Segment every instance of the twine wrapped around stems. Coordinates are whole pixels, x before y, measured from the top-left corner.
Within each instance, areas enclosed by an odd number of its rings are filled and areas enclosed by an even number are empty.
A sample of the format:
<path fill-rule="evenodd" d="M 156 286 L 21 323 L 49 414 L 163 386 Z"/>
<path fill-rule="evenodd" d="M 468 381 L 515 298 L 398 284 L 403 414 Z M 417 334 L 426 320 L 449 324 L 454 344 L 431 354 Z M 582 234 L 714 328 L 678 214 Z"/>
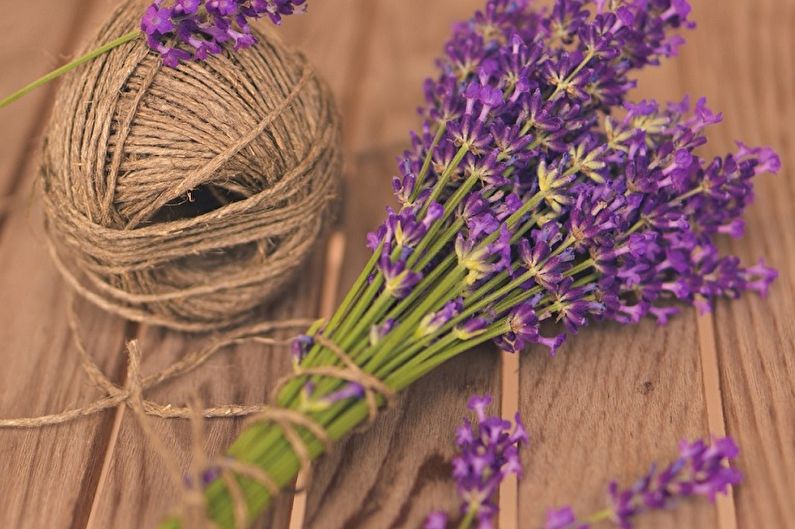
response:
<path fill-rule="evenodd" d="M 259 44 L 243 53 L 221 55 L 200 63 L 184 64 L 177 69 L 163 68 L 162 61 L 140 38 L 117 48 L 72 72 L 61 89 L 45 141 L 41 173 L 50 250 L 57 267 L 76 291 L 99 306 L 129 319 L 193 332 L 236 326 L 249 319 L 252 311 L 279 293 L 305 260 L 327 224 L 337 195 L 341 170 L 339 118 L 329 88 L 311 69 L 303 56 L 280 43 L 271 34 L 258 34 Z M 145 3 L 133 0 L 123 3 L 89 47 L 137 27 Z"/>
<path fill-rule="evenodd" d="M 213 519 L 203 488 L 202 477 L 217 471 L 233 505 L 234 528 L 245 528 L 250 515 L 245 495 L 239 480 L 245 478 L 263 487 L 272 497 L 287 489 L 267 471 L 254 463 L 228 456 L 209 459 L 202 449 L 205 418 L 224 418 L 247 417 L 247 426 L 269 424 L 278 428 L 297 460 L 303 475 L 310 476 L 313 457 L 303 433 L 320 442 L 325 452 L 331 451 L 332 439 L 327 430 L 306 412 L 279 405 L 279 394 L 292 381 L 304 381 L 309 375 L 358 384 L 362 387 L 370 424 L 379 414 L 379 397 L 388 407 L 394 403 L 396 393 L 387 384 L 361 369 L 342 348 L 319 331 L 312 338 L 336 356 L 336 362 L 323 367 L 307 368 L 295 365 L 292 373 L 276 382 L 269 404 L 249 405 L 233 404 L 204 408 L 195 397 L 190 406 L 178 406 L 150 401 L 144 398 L 144 391 L 167 381 L 188 374 L 203 365 L 215 354 L 231 346 L 248 342 L 256 342 L 269 345 L 285 345 L 291 342 L 262 336 L 272 331 L 307 326 L 309 321 L 297 320 L 259 324 L 234 330 L 218 336 L 205 347 L 187 355 L 160 372 L 146 376 L 141 374 L 141 352 L 136 339 L 127 343 L 128 364 L 127 379 L 123 387 L 115 385 L 96 364 L 80 336 L 78 319 L 74 307 L 74 298 L 70 296 L 67 313 L 70 326 L 83 369 L 92 383 L 106 395 L 79 408 L 66 410 L 55 414 L 13 419 L 0 419 L 0 428 L 33 429 L 63 424 L 119 406 L 129 406 L 150 445 L 159 456 L 173 482 L 183 493 L 183 501 L 178 518 L 190 529 L 211 529 L 220 527 Z M 148 416 L 166 419 L 191 419 L 193 434 L 192 460 L 188 474 L 183 473 L 174 462 L 172 455 L 151 426 Z M 314 322 L 321 329 L 325 320 Z"/>

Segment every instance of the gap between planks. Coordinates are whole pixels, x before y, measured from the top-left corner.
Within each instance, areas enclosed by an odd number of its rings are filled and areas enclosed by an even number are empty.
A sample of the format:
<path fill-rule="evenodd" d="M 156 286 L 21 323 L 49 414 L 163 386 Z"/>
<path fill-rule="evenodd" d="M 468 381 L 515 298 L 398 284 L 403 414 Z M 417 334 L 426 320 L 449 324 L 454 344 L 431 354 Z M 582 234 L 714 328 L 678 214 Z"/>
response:
<path fill-rule="evenodd" d="M 520 376 L 519 372 L 520 362 L 519 353 L 513 353 L 501 350 L 501 372 L 500 381 L 501 397 L 500 408 L 502 417 L 510 420 L 519 412 L 519 390 Z M 518 478 L 514 475 L 509 475 L 501 485 L 499 491 L 499 512 L 498 525 L 499 529 L 518 529 L 519 522 L 518 511 Z"/>
<path fill-rule="evenodd" d="M 343 151 L 348 161 L 345 165 L 355 171 L 357 166 L 349 160 L 356 160 L 353 142 L 356 137 L 354 129 L 358 123 L 358 114 L 361 109 L 361 97 L 362 83 L 356 82 L 363 77 L 363 73 L 370 61 L 370 51 L 374 24 L 370 23 L 376 17 L 377 5 L 371 0 L 360 0 L 356 12 L 361 23 L 357 26 L 363 29 L 357 31 L 354 48 L 360 52 L 351 54 L 351 58 L 346 68 L 348 72 L 346 85 L 340 98 L 340 106 L 346 125 L 343 136 Z M 333 233 L 328 243 L 326 256 L 325 277 L 322 287 L 320 306 L 320 317 L 326 318 L 330 317 L 336 306 L 347 241 L 343 232 L 338 230 Z M 288 529 L 304 529 L 308 502 L 308 493 L 311 476 L 299 472 L 295 487 L 298 492 L 293 496 Z"/>
<path fill-rule="evenodd" d="M 714 437 L 726 437 L 726 423 L 724 413 L 724 402 L 720 378 L 714 323 L 712 313 L 697 315 L 697 325 L 703 386 L 708 428 L 709 434 Z M 737 529 L 738 525 L 736 507 L 734 496 L 734 488 L 730 487 L 727 496 L 718 495 L 717 501 L 718 529 Z"/>
<path fill-rule="evenodd" d="M 327 246 L 323 284 L 320 302 L 320 317 L 325 319 L 329 318 L 335 309 L 345 254 L 346 238 L 343 232 L 335 231 L 331 236 Z M 297 492 L 293 497 L 293 501 L 288 529 L 303 529 L 305 522 L 307 506 L 307 493 L 309 486 L 310 476 L 302 472 L 297 476 L 296 487 Z"/>

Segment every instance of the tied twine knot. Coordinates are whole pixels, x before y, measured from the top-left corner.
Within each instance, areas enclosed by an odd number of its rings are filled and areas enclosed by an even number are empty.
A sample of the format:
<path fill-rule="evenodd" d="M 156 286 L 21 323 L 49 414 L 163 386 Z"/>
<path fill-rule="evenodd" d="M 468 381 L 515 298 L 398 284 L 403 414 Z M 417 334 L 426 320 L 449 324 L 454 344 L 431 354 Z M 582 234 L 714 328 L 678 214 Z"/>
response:
<path fill-rule="evenodd" d="M 193 452 L 190 481 L 180 480 L 179 473 L 173 474 L 175 482 L 183 484 L 183 518 L 190 523 L 189 527 L 217 527 L 210 518 L 206 497 L 198 485 L 209 472 L 218 471 L 232 501 L 235 529 L 245 529 L 249 516 L 245 495 L 235 476 L 243 476 L 263 486 L 273 497 L 281 491 L 281 487 L 272 476 L 254 464 L 227 457 L 208 459 L 203 450 L 201 441 L 204 437 L 204 423 L 202 414 L 196 412 L 192 414 Z M 277 395 L 291 381 L 312 376 L 333 378 L 338 380 L 357 383 L 362 387 L 368 408 L 368 425 L 374 421 L 379 412 L 378 397 L 382 397 L 388 407 L 392 405 L 396 396 L 394 390 L 372 375 L 363 371 L 344 350 L 331 340 L 319 333 L 312 337 L 320 345 L 333 352 L 343 366 L 322 366 L 307 368 L 296 365 L 292 374 L 281 379 L 274 387 L 272 401 L 277 403 Z M 300 411 L 276 406 L 265 406 L 246 421 L 248 426 L 270 422 L 280 427 L 285 438 L 299 462 L 300 472 L 310 481 L 312 456 L 308 444 L 301 436 L 297 428 L 303 428 L 312 434 L 323 446 L 326 453 L 330 450 L 332 440 L 323 426 Z M 154 446 L 164 460 L 170 459 L 169 454 L 162 447 Z M 138 412 L 141 421 L 146 421 L 145 413 Z M 194 405 L 193 410 L 199 410 L 200 406 Z"/>
<path fill-rule="evenodd" d="M 262 332 L 309 325 L 309 320 L 295 320 L 260 324 L 216 340 L 206 348 L 190 354 L 160 372 L 146 377 L 141 374 L 141 353 L 137 339 L 127 343 L 128 363 L 127 379 L 123 387 L 117 386 L 104 374 L 91 357 L 80 336 L 74 306 L 74 299 L 70 297 L 67 313 L 73 340 L 81 359 L 81 365 L 91 381 L 107 395 L 85 406 L 56 414 L 27 418 L 0 420 L 0 428 L 37 428 L 65 423 L 125 404 L 131 409 L 147 440 L 161 459 L 174 484 L 182 490 L 183 503 L 181 515 L 190 528 L 215 528 L 202 487 L 206 475 L 216 473 L 226 486 L 232 501 L 235 529 L 245 529 L 249 516 L 245 495 L 237 478 L 241 476 L 258 483 L 275 497 L 283 488 L 270 474 L 257 465 L 227 456 L 208 458 L 204 450 L 204 421 L 208 418 L 248 417 L 246 425 L 270 423 L 279 427 L 299 463 L 300 471 L 309 479 L 313 456 L 299 429 L 307 430 L 326 452 L 330 451 L 332 439 L 322 425 L 301 411 L 276 405 L 228 405 L 204 408 L 194 396 L 191 406 L 179 407 L 146 400 L 143 392 L 153 386 L 195 370 L 224 348 L 251 341 L 268 345 L 286 345 L 292 340 L 279 340 L 256 335 Z M 285 386 L 295 380 L 306 380 L 310 377 L 330 378 L 361 385 L 368 410 L 368 424 L 373 422 L 379 413 L 379 397 L 389 406 L 393 404 L 396 394 L 390 387 L 376 377 L 362 370 L 348 354 L 332 340 L 318 332 L 313 338 L 317 344 L 331 351 L 342 365 L 307 367 L 296 364 L 292 373 L 276 382 L 271 398 L 272 402 L 278 402 L 278 395 Z M 187 477 L 180 470 L 170 452 L 150 424 L 149 416 L 171 419 L 190 419 L 192 426 L 192 459 Z"/>
<path fill-rule="evenodd" d="M 341 158 L 339 118 L 329 86 L 317 76 L 302 54 L 288 48 L 271 34 L 257 34 L 258 44 L 240 54 L 225 54 L 173 68 L 163 68 L 162 61 L 140 38 L 123 45 L 81 67 L 64 79 L 44 143 L 41 177 L 50 252 L 61 274 L 79 294 L 102 308 L 131 320 L 188 331 L 204 331 L 246 324 L 254 310 L 282 291 L 311 253 L 332 215 L 340 182 Z M 115 12 L 90 47 L 138 27 L 142 1 L 128 0 Z"/>

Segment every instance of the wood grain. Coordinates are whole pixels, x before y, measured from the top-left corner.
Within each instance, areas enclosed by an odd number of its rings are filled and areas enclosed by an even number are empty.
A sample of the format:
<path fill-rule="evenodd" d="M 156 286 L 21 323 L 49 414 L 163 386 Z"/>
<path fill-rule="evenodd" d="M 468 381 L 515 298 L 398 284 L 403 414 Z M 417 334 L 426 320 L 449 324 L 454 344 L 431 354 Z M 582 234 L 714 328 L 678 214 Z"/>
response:
<path fill-rule="evenodd" d="M 508 405 L 517 399 L 533 439 L 525 454 L 526 472 L 518 487 L 518 519 L 503 519 L 501 529 L 540 527 L 546 508 L 569 503 L 584 514 L 604 503 L 605 483 L 614 476 L 625 482 L 644 472 L 649 461 L 672 458 L 679 438 L 701 436 L 723 427 L 740 442 L 746 482 L 734 492 L 736 507 L 728 521 L 712 505 L 697 502 L 643 519 L 640 529 L 694 527 L 786 529 L 795 516 L 795 368 L 795 250 L 794 223 L 795 109 L 795 0 L 694 0 L 698 24 L 680 58 L 642 76 L 638 96 L 677 99 L 683 94 L 706 95 L 727 120 L 712 133 L 709 154 L 730 151 L 734 137 L 778 148 L 786 170 L 760 182 L 757 202 L 748 213 L 748 236 L 739 242 L 726 241 L 726 249 L 751 262 L 763 255 L 782 272 L 767 301 L 751 296 L 718 305 L 712 318 L 698 321 L 690 309 L 662 328 L 649 321 L 635 327 L 596 325 L 573 338 L 554 360 L 538 349 L 521 358 L 519 395 L 502 394 L 499 353 L 490 348 L 472 352 L 423 379 L 367 432 L 352 436 L 317 466 L 304 513 L 307 529 L 417 528 L 430 509 L 456 509 L 449 471 L 453 430 L 469 394 L 489 391 Z M 364 235 L 382 219 L 397 156 L 406 145 L 408 131 L 419 124 L 414 109 L 421 101 L 421 85 L 453 23 L 481 5 L 483 0 L 324 0 L 313 3 L 310 16 L 290 19 L 277 31 L 287 42 L 301 47 L 333 87 L 345 120 L 346 187 L 344 211 L 338 227 L 346 249 L 341 261 L 319 250 L 297 285 L 270 312 L 272 317 L 318 315 L 320 297 L 344 292 L 365 260 Z M 150 528 L 174 503 L 177 494 L 129 413 L 124 408 L 69 425 L 37 431 L 0 431 L 0 525 L 25 529 Z M 0 219 L 0 417 L 41 414 L 79 405 L 98 395 L 80 371 L 65 318 L 66 288 L 50 264 L 42 243 L 41 216 L 34 197 L 32 208 L 15 208 Z M 114 5 L 113 0 L 64 0 L 47 6 L 15 3 L 15 16 L 0 20 L 0 94 L 12 90 L 59 62 Z M 150 392 L 152 399 L 181 403 L 197 391 L 207 403 L 262 402 L 275 379 L 289 368 L 283 352 L 248 346 L 223 354 L 194 375 Z M 198 346 L 199 339 L 127 324 L 80 302 L 78 311 L 88 347 L 117 384 L 125 379 L 124 341 L 135 336 L 141 339 L 147 373 Z M 35 148 L 53 92 L 48 87 L 0 113 L 0 195 L 30 188 L 35 179 Z M 155 426 L 181 465 L 186 465 L 191 440 L 185 423 L 156 421 Z M 211 455 L 222 450 L 240 428 L 240 421 L 215 421 L 208 430 L 204 446 Z M 291 500 L 285 496 L 259 526 L 287 529 Z M 713 342 L 718 376 L 706 385 L 702 367 Z"/>
<path fill-rule="evenodd" d="M 521 411 L 531 436 L 531 446 L 525 453 L 525 477 L 519 484 L 520 518 L 527 527 L 541 527 L 546 509 L 570 504 L 582 516 L 604 509 L 608 481 L 613 477 L 628 486 L 647 470 L 651 460 L 664 462 L 676 456 L 677 443 L 682 437 L 693 438 L 707 433 L 703 399 L 701 395 L 700 360 L 693 315 L 688 311 L 664 328 L 649 320 L 630 327 L 607 324 L 594 325 L 570 339 L 554 359 L 538 347 L 521 359 Z M 715 527 L 715 508 L 705 503 L 694 503 L 670 516 L 643 519 L 638 528 Z"/>
<path fill-rule="evenodd" d="M 729 149 L 735 137 L 750 144 L 773 145 L 782 155 L 784 171 L 777 176 L 766 176 L 758 181 L 756 202 L 748 211 L 746 237 L 739 241 L 726 241 L 726 250 L 741 256 L 745 262 L 752 263 L 762 256 L 781 273 L 766 301 L 751 294 L 738 301 L 718 303 L 713 320 L 713 329 L 718 355 L 727 431 L 737 439 L 743 451 L 739 465 L 745 476 L 744 483 L 736 491 L 738 527 L 790 527 L 795 516 L 795 489 L 791 478 L 795 473 L 795 320 L 795 239 L 793 235 L 795 190 L 792 171 L 795 166 L 795 100 L 795 41 L 791 29 L 795 21 L 795 2 L 763 0 L 752 3 L 738 2 L 730 11 L 710 2 L 699 2 L 696 12 L 702 28 L 691 37 L 692 47 L 699 51 L 684 58 L 684 84 L 689 89 L 701 88 L 716 108 L 725 111 L 725 120 L 714 140 L 716 149 Z"/>
<path fill-rule="evenodd" d="M 15 207 L 0 223 L 0 322 L 0 417 L 16 417 L 58 412 L 65 408 L 79 406 L 99 394 L 87 382 L 74 352 L 66 318 L 66 293 L 42 244 L 42 214 L 35 199 L 30 207 Z M 0 431 L 0 525 L 7 527 L 47 527 L 55 529 L 84 526 L 87 512 L 83 498 L 93 496 L 100 475 L 102 458 L 111 430 L 111 415 L 84 419 L 65 426 L 34 431 Z M 74 49 L 99 14 L 98 2 L 68 0 L 55 4 L 44 17 L 39 5 L 26 3 L 14 6 L 14 17 L 3 17 L 4 38 L 11 38 L 2 45 L 4 74 L 0 83 L 4 92 L 17 88 L 41 73 Z M 0 186 L 4 191 L 23 190 L 28 194 L 35 180 L 37 159 L 34 148 L 48 110 L 53 88 L 47 87 L 16 106 L 0 111 Z M 98 360 L 100 366 L 116 380 L 120 367 L 117 355 L 128 329 L 125 323 L 80 305 L 82 329 L 88 348 L 105 353 Z"/>

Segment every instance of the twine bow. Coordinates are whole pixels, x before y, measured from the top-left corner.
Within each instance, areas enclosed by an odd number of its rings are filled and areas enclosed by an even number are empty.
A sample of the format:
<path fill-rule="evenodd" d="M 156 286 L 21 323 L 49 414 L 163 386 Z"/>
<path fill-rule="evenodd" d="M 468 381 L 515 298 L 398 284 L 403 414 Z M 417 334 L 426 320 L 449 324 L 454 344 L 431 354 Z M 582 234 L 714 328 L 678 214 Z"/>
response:
<path fill-rule="evenodd" d="M 309 326 L 309 320 L 294 320 L 262 323 L 219 338 L 205 348 L 190 354 L 158 373 L 144 377 L 141 373 L 141 353 L 137 339 L 127 343 L 128 367 L 126 384 L 121 387 L 111 382 L 93 360 L 81 338 L 74 309 L 74 299 L 70 298 L 67 311 L 69 324 L 82 366 L 90 380 L 107 394 L 85 406 L 55 414 L 26 418 L 0 420 L 0 428 L 37 428 L 64 423 L 124 404 L 130 407 L 146 438 L 161 459 L 170 477 L 183 494 L 182 515 L 191 528 L 217 527 L 209 517 L 205 495 L 201 487 L 203 477 L 208 472 L 218 472 L 231 497 L 236 529 L 244 529 L 249 515 L 244 493 L 236 477 L 242 476 L 262 485 L 273 497 L 283 489 L 272 476 L 254 464 L 229 457 L 208 458 L 203 448 L 205 418 L 249 417 L 246 425 L 272 423 L 279 427 L 299 463 L 301 471 L 309 477 L 312 459 L 310 448 L 299 432 L 299 428 L 306 430 L 329 452 L 332 440 L 323 426 L 301 411 L 275 405 L 241 405 L 235 404 L 205 408 L 194 398 L 191 406 L 180 407 L 146 400 L 143 395 L 146 390 L 163 382 L 191 372 L 206 362 L 219 351 L 231 345 L 252 341 L 269 345 L 284 345 L 290 342 L 259 336 L 266 331 Z M 330 339 L 319 333 L 313 337 L 316 343 L 334 353 L 341 366 L 295 367 L 294 372 L 278 381 L 273 392 L 273 402 L 277 402 L 276 396 L 290 381 L 312 377 L 325 377 L 358 384 L 362 386 L 369 413 L 369 423 L 378 415 L 380 396 L 390 406 L 396 393 L 377 377 L 363 371 L 344 350 Z M 151 426 L 148 416 L 170 419 L 190 419 L 192 426 L 192 459 L 187 479 L 175 463 L 169 451 Z"/>

